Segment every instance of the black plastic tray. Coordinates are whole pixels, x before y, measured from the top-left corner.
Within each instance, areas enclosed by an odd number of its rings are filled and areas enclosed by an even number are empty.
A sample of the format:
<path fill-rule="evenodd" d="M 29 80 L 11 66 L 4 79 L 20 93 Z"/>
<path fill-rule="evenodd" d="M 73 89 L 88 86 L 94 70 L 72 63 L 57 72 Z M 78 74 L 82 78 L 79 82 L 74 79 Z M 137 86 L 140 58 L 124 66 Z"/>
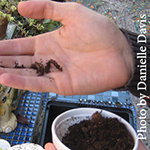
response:
<path fill-rule="evenodd" d="M 122 108 L 118 108 L 102 106 L 93 105 L 85 104 L 71 103 L 63 102 L 53 101 L 49 101 L 46 108 L 44 120 L 42 131 L 40 139 L 40 145 L 43 146 L 48 142 L 52 142 L 51 131 L 51 126 L 53 121 L 57 116 L 65 111 L 75 108 L 82 107 L 87 107 L 98 108 L 102 109 L 107 110 L 116 114 L 120 116 L 126 120 L 133 126 L 134 126 L 133 121 L 133 114 L 131 110 L 130 109 Z"/>

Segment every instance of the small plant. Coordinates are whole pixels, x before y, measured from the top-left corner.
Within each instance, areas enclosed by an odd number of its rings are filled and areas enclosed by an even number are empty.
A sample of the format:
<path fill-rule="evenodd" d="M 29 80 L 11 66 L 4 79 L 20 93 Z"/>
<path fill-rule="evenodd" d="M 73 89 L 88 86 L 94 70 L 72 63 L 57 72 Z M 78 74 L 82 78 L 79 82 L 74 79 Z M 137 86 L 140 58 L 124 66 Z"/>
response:
<path fill-rule="evenodd" d="M 9 21 L 13 21 L 14 19 L 14 17 L 12 17 L 11 13 L 15 11 L 17 9 L 15 5 L 16 5 L 16 2 L 11 0 L 1 0 L 0 3 L 0 21 L 1 19 L 0 25 L 3 21 L 3 20 L 7 19 Z"/>
<path fill-rule="evenodd" d="M 17 27 L 16 33 L 15 37 L 25 37 L 29 36 L 38 35 L 38 34 L 48 32 L 53 30 L 61 26 L 62 25 L 58 22 L 50 20 L 39 20 L 27 18 L 22 17 L 18 12 L 17 10 L 17 6 L 20 1 L 26 1 L 24 0 L 1 0 L 0 3 L 0 26 L 6 19 L 10 22 L 16 25 Z"/>

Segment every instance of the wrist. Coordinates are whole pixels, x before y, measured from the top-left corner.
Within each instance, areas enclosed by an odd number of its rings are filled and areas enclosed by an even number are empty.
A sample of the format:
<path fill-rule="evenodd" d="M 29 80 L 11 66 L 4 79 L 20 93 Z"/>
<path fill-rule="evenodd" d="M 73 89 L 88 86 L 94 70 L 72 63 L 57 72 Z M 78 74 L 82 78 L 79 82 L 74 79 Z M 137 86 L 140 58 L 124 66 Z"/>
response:
<path fill-rule="evenodd" d="M 128 79 L 126 85 L 128 85 L 128 84 L 131 80 L 133 76 L 134 72 L 134 67 L 135 69 L 134 64 L 135 66 L 134 58 L 134 54 L 133 52 L 131 43 L 127 36 L 125 32 L 124 33 L 122 29 L 121 28 L 121 33 L 123 36 L 124 41 L 123 42 L 123 58 L 125 61 L 128 72 Z"/>
<path fill-rule="evenodd" d="M 126 37 L 126 38 L 129 42 L 131 46 L 133 59 L 133 70 L 132 75 L 129 81 L 125 86 L 124 89 L 129 91 L 136 96 L 140 97 L 140 93 L 147 95 L 150 95 L 149 82 L 150 84 L 150 71 L 149 73 L 150 67 L 150 62 L 149 55 L 150 47 L 149 43 L 150 41 L 150 37 L 147 37 L 147 42 L 143 43 L 144 42 L 137 42 L 138 34 L 133 33 L 124 29 L 121 29 L 121 30 Z"/>

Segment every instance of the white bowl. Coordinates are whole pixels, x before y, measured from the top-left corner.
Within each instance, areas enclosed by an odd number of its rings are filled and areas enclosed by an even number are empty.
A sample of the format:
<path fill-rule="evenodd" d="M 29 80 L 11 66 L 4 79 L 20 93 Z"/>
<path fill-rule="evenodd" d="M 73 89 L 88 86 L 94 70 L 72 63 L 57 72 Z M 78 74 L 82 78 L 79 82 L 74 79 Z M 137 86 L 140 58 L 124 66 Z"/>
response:
<path fill-rule="evenodd" d="M 8 150 L 44 150 L 40 145 L 33 143 L 25 143 L 21 144 L 15 145 L 9 148 Z"/>
<path fill-rule="evenodd" d="M 6 150 L 11 147 L 8 141 L 4 140 L 5 139 L 0 139 L 0 150 Z"/>
<path fill-rule="evenodd" d="M 94 108 L 75 108 L 77 109 L 72 109 L 63 113 L 56 117 L 52 124 L 52 129 L 51 127 L 52 133 L 52 137 L 53 143 L 55 146 L 57 150 L 70 150 L 69 148 L 64 145 L 61 141 L 63 136 L 64 136 L 67 131 L 69 126 L 73 125 L 73 124 L 81 122 L 82 120 L 89 119 L 92 115 L 92 114 L 96 112 L 96 111 L 101 112 L 102 116 L 112 118 L 118 118 L 119 121 L 126 125 L 127 128 L 131 134 L 134 140 L 134 146 L 133 150 L 137 150 L 138 146 L 138 138 L 136 133 L 132 126 L 125 120 L 119 116 L 115 114 L 108 111 Z"/>

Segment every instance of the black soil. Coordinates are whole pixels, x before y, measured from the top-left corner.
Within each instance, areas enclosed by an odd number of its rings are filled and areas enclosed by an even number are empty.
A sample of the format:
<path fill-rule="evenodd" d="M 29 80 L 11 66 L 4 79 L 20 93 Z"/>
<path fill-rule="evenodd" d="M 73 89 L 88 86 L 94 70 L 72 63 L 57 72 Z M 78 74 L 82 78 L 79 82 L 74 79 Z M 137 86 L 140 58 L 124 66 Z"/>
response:
<path fill-rule="evenodd" d="M 57 70 L 58 69 L 60 71 L 62 71 L 62 67 L 60 67 L 60 66 L 55 60 L 51 59 L 45 64 L 47 65 L 41 64 L 43 63 L 36 62 L 33 64 L 31 64 L 30 68 L 35 69 L 38 75 L 39 76 L 43 76 L 43 75 L 51 72 L 50 68 L 51 70 L 51 64 L 53 64 Z"/>
<path fill-rule="evenodd" d="M 44 64 L 41 62 L 36 62 L 32 64 L 31 63 L 30 69 L 32 69 L 36 70 L 36 72 L 38 76 L 42 76 L 46 74 L 51 72 L 51 64 L 57 69 L 60 71 L 62 71 L 62 67 L 60 67 L 60 66 L 55 60 L 51 59 L 45 64 Z M 22 69 L 20 68 L 25 68 L 25 66 L 23 65 L 19 66 L 18 63 L 15 62 L 15 67 L 13 68 Z M 1 67 L 5 68 L 5 66 L 0 66 Z"/>
<path fill-rule="evenodd" d="M 120 123 L 118 119 L 114 118 L 108 118 L 102 117 L 101 113 L 97 112 L 93 114 L 91 119 L 89 120 L 84 120 L 77 124 L 75 124 L 69 127 L 69 132 L 63 137 L 62 142 L 68 147 L 72 150 L 132 150 L 134 146 L 134 142 L 132 137 L 131 135 L 126 128 L 126 127 L 124 124 Z"/>

